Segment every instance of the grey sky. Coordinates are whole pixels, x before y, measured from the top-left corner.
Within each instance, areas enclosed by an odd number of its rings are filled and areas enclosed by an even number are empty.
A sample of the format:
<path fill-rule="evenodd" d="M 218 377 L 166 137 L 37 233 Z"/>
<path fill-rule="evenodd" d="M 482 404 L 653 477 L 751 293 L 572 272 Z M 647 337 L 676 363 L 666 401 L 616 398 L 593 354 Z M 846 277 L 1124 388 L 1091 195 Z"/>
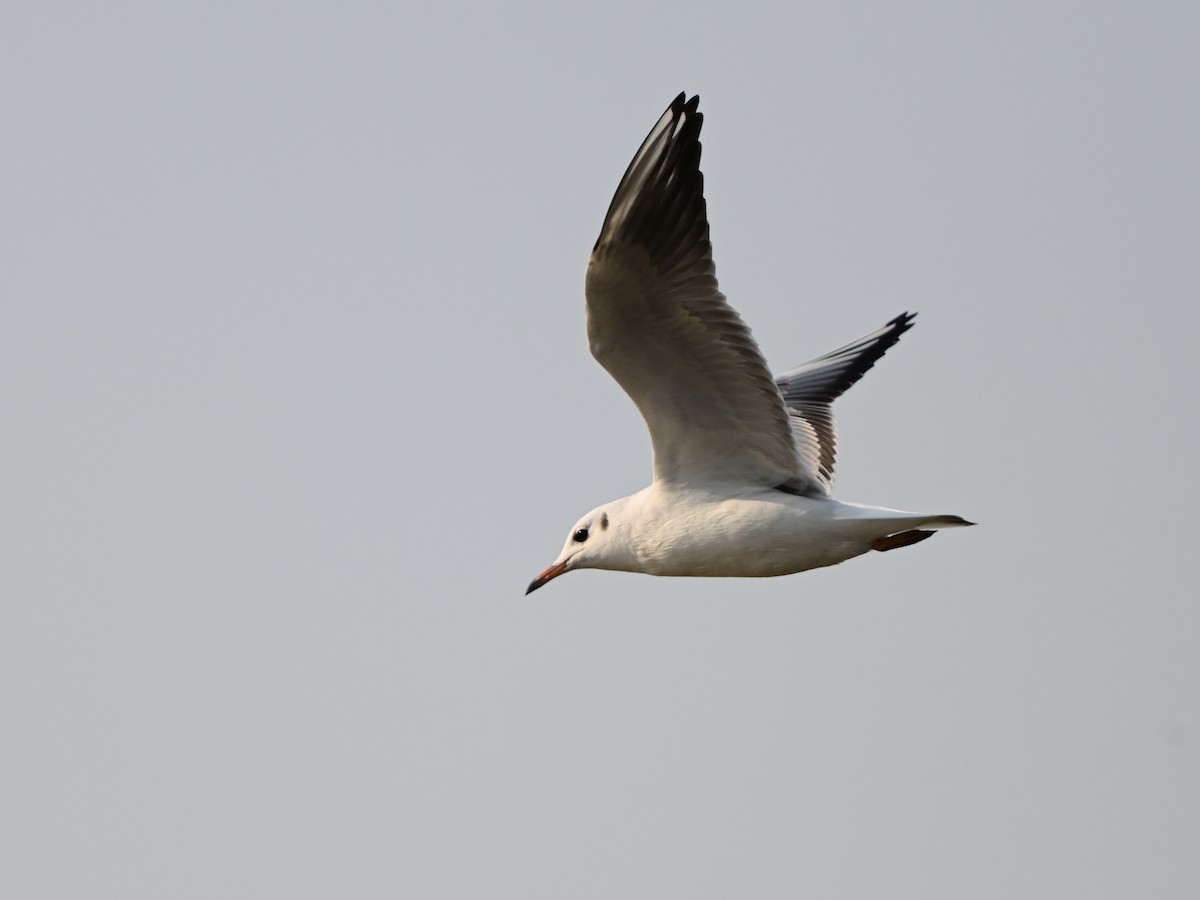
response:
<path fill-rule="evenodd" d="M 1200 270 L 1200 11 L 1186 3 L 616 4 L 574 9 L 560 5 L 12 4 L 0 15 L 0 247 L 0 372 L 3 378 L 0 501 L 0 893 L 29 898 L 493 897 L 1190 898 L 1200 895 L 1200 592 L 1194 563 Z M 719 280 L 778 372 L 863 334 L 908 308 L 918 324 L 839 404 L 839 498 L 962 514 L 982 524 L 908 549 L 782 579 L 698 581 L 580 571 L 522 598 L 580 513 L 647 482 L 650 444 L 634 407 L 586 352 L 582 269 L 621 171 L 655 119 L 678 90 L 701 93 L 707 192 Z"/>

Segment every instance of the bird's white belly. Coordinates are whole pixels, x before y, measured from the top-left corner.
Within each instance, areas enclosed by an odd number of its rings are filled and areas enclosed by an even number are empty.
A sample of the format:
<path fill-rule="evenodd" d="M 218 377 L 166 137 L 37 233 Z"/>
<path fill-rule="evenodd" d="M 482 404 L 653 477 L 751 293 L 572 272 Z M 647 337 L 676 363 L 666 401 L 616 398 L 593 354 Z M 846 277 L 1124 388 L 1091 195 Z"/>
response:
<path fill-rule="evenodd" d="M 665 505 L 653 519 L 640 545 L 639 560 L 643 571 L 653 575 L 728 577 L 761 577 L 783 575 L 835 564 L 868 551 L 870 543 L 851 529 L 846 521 L 837 517 L 837 502 L 802 498 L 775 491 L 752 497 L 726 498 L 688 498 L 688 502 Z"/>

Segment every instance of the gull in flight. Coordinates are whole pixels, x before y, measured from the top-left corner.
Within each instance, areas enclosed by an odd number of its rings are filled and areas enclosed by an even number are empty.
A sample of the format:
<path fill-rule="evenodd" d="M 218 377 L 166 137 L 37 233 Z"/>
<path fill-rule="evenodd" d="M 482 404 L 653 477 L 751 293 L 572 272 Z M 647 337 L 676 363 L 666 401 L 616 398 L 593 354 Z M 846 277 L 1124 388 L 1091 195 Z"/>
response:
<path fill-rule="evenodd" d="M 941 528 L 973 524 L 958 516 L 923 514 L 841 502 L 830 496 L 836 446 L 832 402 L 862 377 L 912 325 L 913 315 L 901 314 L 871 334 L 773 378 L 747 326 L 717 289 L 700 164 L 702 115 L 696 98 L 680 94 L 653 127 L 633 158 L 614 195 L 586 270 L 587 331 L 591 352 L 633 400 L 647 423 L 653 448 L 653 479 L 650 487 L 592 510 L 573 525 L 558 559 L 529 584 L 527 594 L 572 569 L 593 568 L 672 576 L 778 576 L 836 564 L 872 550 L 885 551 L 916 544 Z"/>

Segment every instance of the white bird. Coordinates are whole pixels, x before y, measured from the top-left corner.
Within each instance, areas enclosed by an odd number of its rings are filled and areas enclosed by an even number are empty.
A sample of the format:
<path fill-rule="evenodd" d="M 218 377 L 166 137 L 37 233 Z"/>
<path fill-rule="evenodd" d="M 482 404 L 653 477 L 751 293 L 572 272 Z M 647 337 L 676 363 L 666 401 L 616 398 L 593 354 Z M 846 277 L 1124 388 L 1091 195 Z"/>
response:
<path fill-rule="evenodd" d="M 595 508 L 575 523 L 557 560 L 528 585 L 527 594 L 569 570 L 593 568 L 676 576 L 777 576 L 835 564 L 873 550 L 885 551 L 918 543 L 939 528 L 974 524 L 956 515 L 932 515 L 840 502 L 830 496 L 836 445 L 831 403 L 855 382 L 912 326 L 913 315 L 902 314 L 867 336 L 773 379 L 749 330 L 718 289 L 711 252 L 700 158 L 698 97 L 677 96 L 636 152 L 616 191 L 586 269 L 587 333 L 592 354 L 630 396 L 646 421 L 653 447 L 653 481 L 646 489 Z"/>

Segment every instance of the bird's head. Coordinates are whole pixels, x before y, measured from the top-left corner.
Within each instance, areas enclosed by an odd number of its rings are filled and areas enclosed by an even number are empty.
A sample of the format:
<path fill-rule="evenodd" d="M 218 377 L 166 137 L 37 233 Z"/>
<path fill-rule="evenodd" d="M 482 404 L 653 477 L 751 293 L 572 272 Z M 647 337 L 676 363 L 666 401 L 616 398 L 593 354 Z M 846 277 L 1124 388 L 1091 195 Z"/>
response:
<path fill-rule="evenodd" d="M 625 568 L 621 563 L 625 549 L 618 533 L 615 517 L 620 515 L 618 504 L 609 504 L 591 511 L 580 519 L 572 526 L 562 550 L 555 562 L 530 583 L 526 593 L 531 593 L 565 572 L 582 568 Z"/>

